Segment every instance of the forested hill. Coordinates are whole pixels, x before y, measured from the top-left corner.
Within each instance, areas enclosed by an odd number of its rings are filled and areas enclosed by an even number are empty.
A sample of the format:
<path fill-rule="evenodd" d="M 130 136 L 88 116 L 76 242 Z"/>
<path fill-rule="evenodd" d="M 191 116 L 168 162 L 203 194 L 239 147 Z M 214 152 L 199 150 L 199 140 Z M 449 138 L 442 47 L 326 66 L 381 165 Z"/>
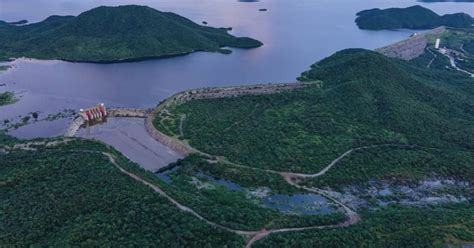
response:
<path fill-rule="evenodd" d="M 247 96 L 238 98 L 197 100 L 178 106 L 174 116 L 187 115 L 183 132 L 192 146 L 211 154 L 226 156 L 231 160 L 252 166 L 283 171 L 308 172 L 318 171 L 320 167 L 351 148 L 368 145 L 390 143 L 406 143 L 432 147 L 457 147 L 461 149 L 474 149 L 474 130 L 471 124 L 474 120 L 473 82 L 471 78 L 459 73 L 417 67 L 414 63 L 389 58 L 375 52 L 358 49 L 348 49 L 337 53 L 317 63 L 300 77 L 301 81 L 322 81 L 322 87 L 313 87 L 267 96 Z M 239 123 L 234 126 L 228 123 Z M 170 131 L 178 128 L 170 127 Z"/>
<path fill-rule="evenodd" d="M 413 63 L 389 58 L 371 51 L 356 49 L 348 49 L 337 53 L 317 63 L 308 71 L 303 73 L 299 80 L 305 81 L 324 80 L 325 97 L 336 99 L 331 104 L 340 113 L 344 112 L 340 120 L 347 119 L 348 123 L 356 123 L 366 128 L 370 126 L 374 127 L 371 132 L 377 130 L 386 130 L 410 143 L 436 147 L 457 147 L 465 149 L 474 149 L 474 142 L 473 129 L 468 123 L 474 120 L 474 102 L 471 97 L 474 92 L 473 80 L 467 76 L 452 72 L 440 71 L 417 66 Z M 360 141 L 375 138 L 369 135 Z"/>
<path fill-rule="evenodd" d="M 194 100 L 168 108 L 155 121 L 157 128 L 187 142 L 195 149 L 243 167 L 225 165 L 229 172 L 219 174 L 219 178 L 230 180 L 244 178 L 241 168 L 252 167 L 253 171 L 269 171 L 308 173 L 312 178 L 299 178 L 300 183 L 321 188 L 357 208 L 360 201 L 366 200 L 376 208 L 362 207 L 360 223 L 345 228 L 323 229 L 286 233 L 275 233 L 255 243 L 255 247 L 439 247 L 470 243 L 474 240 L 472 220 L 473 213 L 474 147 L 474 80 L 466 74 L 420 63 L 389 58 L 375 52 L 361 49 L 347 49 L 339 52 L 316 63 L 299 77 L 300 81 L 315 82 L 313 86 L 269 95 L 251 95 L 236 97 Z M 423 185 L 432 179 L 447 179 L 454 185 L 464 180 L 460 187 L 422 188 L 427 195 L 420 197 L 415 185 Z M 441 197 L 444 192 L 450 192 L 452 200 L 459 196 L 467 201 L 448 200 L 431 204 L 423 200 Z M 405 196 L 407 191 L 416 192 L 417 197 Z M 393 193 L 380 193 L 382 189 Z M 264 176 L 256 176 L 255 182 Z"/>
<path fill-rule="evenodd" d="M 474 19 L 470 16 L 468 14 L 462 13 L 449 14 L 441 16 L 434 12 L 426 8 L 417 5 L 406 8 L 391 8 L 382 10 L 380 9 L 372 9 L 359 12 L 355 21 L 359 28 L 372 30 L 395 29 L 400 29 L 404 28 L 409 29 L 431 29 L 440 26 L 444 26 L 462 28 L 471 27 L 474 23 Z"/>
<path fill-rule="evenodd" d="M 254 48 L 263 45 L 259 41 L 244 37 L 235 37 L 229 34 L 227 29 L 202 26 L 176 14 L 163 12 L 144 6 L 129 5 L 116 7 L 99 7 L 85 12 L 76 17 L 72 16 L 51 16 L 41 22 L 22 26 L 13 25 L 0 21 L 0 58 L 21 57 L 28 57 L 42 59 L 57 59 L 86 62 L 114 62 L 186 54 L 196 51 L 231 52 L 220 47 Z"/>

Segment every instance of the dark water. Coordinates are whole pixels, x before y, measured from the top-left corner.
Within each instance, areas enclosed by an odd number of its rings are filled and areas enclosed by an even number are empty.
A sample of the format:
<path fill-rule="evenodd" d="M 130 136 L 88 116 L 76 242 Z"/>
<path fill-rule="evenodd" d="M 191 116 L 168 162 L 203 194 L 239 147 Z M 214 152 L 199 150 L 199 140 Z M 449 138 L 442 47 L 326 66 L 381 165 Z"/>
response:
<path fill-rule="evenodd" d="M 91 8 L 101 5 L 143 4 L 165 11 L 171 11 L 189 18 L 198 23 L 205 21 L 212 26 L 233 27 L 232 34 L 253 37 L 262 41 L 265 45 L 257 49 L 247 50 L 234 49 L 232 54 L 228 55 L 201 52 L 181 57 L 132 63 L 110 64 L 71 63 L 58 61 L 43 61 L 20 59 L 13 62 L 14 69 L 6 72 L 0 72 L 0 86 L 0 91 L 10 90 L 18 94 L 20 100 L 12 105 L 0 107 L 0 124 L 5 118 L 15 122 L 23 115 L 37 110 L 44 114 L 54 114 L 67 109 L 77 109 L 92 106 L 99 102 L 104 102 L 107 106 L 122 107 L 151 107 L 172 94 L 186 89 L 207 86 L 222 86 L 271 82 L 283 82 L 294 81 L 296 77 L 313 63 L 341 49 L 354 47 L 371 49 L 383 46 L 408 37 L 412 32 L 407 30 L 393 31 L 367 31 L 359 30 L 354 23 L 355 13 L 368 8 L 404 7 L 419 4 L 414 0 L 390 1 L 382 0 L 263 0 L 256 2 L 240 2 L 236 0 L 137 0 L 0 0 L 0 19 L 11 21 L 27 19 L 31 22 L 40 21 L 53 14 L 64 15 L 76 15 Z M 60 135 L 65 131 L 67 120 L 58 120 L 48 123 L 42 122 L 25 126 L 11 132 L 12 135 L 22 138 L 45 137 Z M 423 4 L 442 14 L 463 11 L 474 15 L 473 3 L 445 3 Z M 111 143 L 117 147 L 127 147 L 126 140 L 107 141 L 99 133 L 95 137 Z M 267 12 L 259 12 L 260 8 L 267 8 Z"/>
<path fill-rule="evenodd" d="M 310 193 L 306 194 L 296 194 L 292 195 L 278 194 L 270 194 L 256 198 L 261 206 L 279 211 L 287 214 L 302 215 L 316 215 L 333 213 L 338 210 L 325 197 L 315 194 Z M 200 178 L 213 183 L 214 184 L 223 186 L 227 189 L 233 191 L 240 191 L 245 192 L 247 189 L 232 181 L 214 177 L 201 173 L 195 174 Z M 171 168 L 172 169 L 156 174 L 160 179 L 171 185 L 172 181 L 170 174 L 176 173 L 178 167 Z"/>

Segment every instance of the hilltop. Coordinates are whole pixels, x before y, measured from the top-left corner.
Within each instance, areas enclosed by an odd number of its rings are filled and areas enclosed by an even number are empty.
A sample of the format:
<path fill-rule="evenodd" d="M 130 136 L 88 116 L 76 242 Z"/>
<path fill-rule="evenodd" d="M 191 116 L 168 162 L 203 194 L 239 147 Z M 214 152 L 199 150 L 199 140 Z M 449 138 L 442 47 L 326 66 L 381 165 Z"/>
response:
<path fill-rule="evenodd" d="M 470 16 L 468 14 L 462 13 L 449 14 L 441 16 L 434 12 L 426 8 L 417 5 L 405 8 L 391 8 L 382 10 L 377 8 L 362 11 L 357 13 L 356 23 L 360 29 L 378 30 L 389 29 L 430 29 L 441 26 L 445 26 L 459 28 L 464 28 L 471 27 L 474 23 L 474 19 Z"/>
<path fill-rule="evenodd" d="M 261 168 L 307 172 L 315 171 L 335 157 L 353 147 L 385 143 L 408 143 L 439 147 L 449 147 L 454 146 L 470 149 L 474 148 L 474 139 L 469 134 L 473 133 L 469 122 L 474 121 L 474 114 L 470 109 L 474 104 L 469 95 L 473 90 L 468 77 L 457 73 L 432 70 L 417 67 L 411 63 L 389 58 L 375 52 L 356 49 L 349 49 L 337 53 L 315 64 L 300 76 L 300 81 L 322 81 L 322 87 L 313 87 L 267 96 L 247 96 L 232 98 L 198 100 L 176 106 L 174 116 L 184 115 L 188 116 L 183 127 L 184 139 L 188 139 L 191 145 L 208 153 L 225 156 L 235 161 Z M 169 130 L 178 130 L 172 125 Z"/>
<path fill-rule="evenodd" d="M 229 34 L 227 29 L 202 26 L 174 13 L 161 12 L 146 6 L 127 5 L 116 7 L 98 7 L 85 12 L 76 17 L 72 16 L 50 16 L 42 22 L 19 26 L 0 21 L 0 58 L 21 57 L 27 57 L 41 59 L 56 59 L 85 62 L 114 62 L 188 54 L 195 51 L 204 51 L 230 53 L 231 52 L 220 47 L 252 48 L 259 47 L 262 43 L 254 39 L 243 37 L 235 37 Z"/>

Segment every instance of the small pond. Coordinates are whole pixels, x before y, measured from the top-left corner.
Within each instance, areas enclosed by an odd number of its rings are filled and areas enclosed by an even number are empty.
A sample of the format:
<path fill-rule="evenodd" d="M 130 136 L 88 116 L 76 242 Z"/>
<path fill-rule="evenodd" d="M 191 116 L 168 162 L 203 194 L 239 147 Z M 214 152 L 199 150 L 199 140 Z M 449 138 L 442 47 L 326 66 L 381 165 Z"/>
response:
<path fill-rule="evenodd" d="M 274 194 L 268 193 L 270 194 L 264 194 L 259 197 L 251 196 L 262 206 L 266 208 L 274 209 L 287 214 L 302 215 L 314 215 L 329 214 L 333 213 L 337 210 L 331 202 L 325 197 L 315 194 L 310 193 L 306 194 L 296 194 L 292 195 Z M 200 178 L 210 182 L 214 184 L 223 186 L 232 191 L 247 191 L 249 190 L 236 183 L 229 180 L 212 177 L 201 172 L 195 174 Z M 160 179 L 169 184 L 172 183 L 172 179 L 169 174 L 175 173 L 179 167 L 173 167 L 173 168 L 156 174 Z"/>

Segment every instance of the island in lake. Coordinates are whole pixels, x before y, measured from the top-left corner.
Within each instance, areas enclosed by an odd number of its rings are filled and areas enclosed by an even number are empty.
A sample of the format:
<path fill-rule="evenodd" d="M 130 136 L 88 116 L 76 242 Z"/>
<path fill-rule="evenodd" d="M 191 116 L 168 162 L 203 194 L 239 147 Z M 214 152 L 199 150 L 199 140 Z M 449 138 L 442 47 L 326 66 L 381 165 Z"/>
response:
<path fill-rule="evenodd" d="M 250 48 L 256 48 L 263 44 L 259 41 L 245 37 L 236 37 L 229 34 L 226 28 L 215 28 L 199 25 L 183 17 L 173 13 L 163 12 L 144 6 L 128 5 L 116 7 L 99 7 L 85 12 L 77 16 L 50 16 L 42 22 L 18 26 L 0 20 L 0 59 L 4 59 L 23 57 L 42 59 L 56 59 L 83 62 L 115 62 L 181 55 L 199 51 L 230 53 L 231 51 L 221 47 Z"/>
<path fill-rule="evenodd" d="M 445 26 L 459 28 L 470 28 L 474 23 L 474 19 L 467 14 L 463 13 L 448 14 L 441 16 L 434 12 L 426 8 L 417 5 L 405 8 L 374 9 L 364 10 L 357 13 L 356 23 L 360 29 L 376 30 L 393 29 L 430 29 L 441 26 Z"/>

